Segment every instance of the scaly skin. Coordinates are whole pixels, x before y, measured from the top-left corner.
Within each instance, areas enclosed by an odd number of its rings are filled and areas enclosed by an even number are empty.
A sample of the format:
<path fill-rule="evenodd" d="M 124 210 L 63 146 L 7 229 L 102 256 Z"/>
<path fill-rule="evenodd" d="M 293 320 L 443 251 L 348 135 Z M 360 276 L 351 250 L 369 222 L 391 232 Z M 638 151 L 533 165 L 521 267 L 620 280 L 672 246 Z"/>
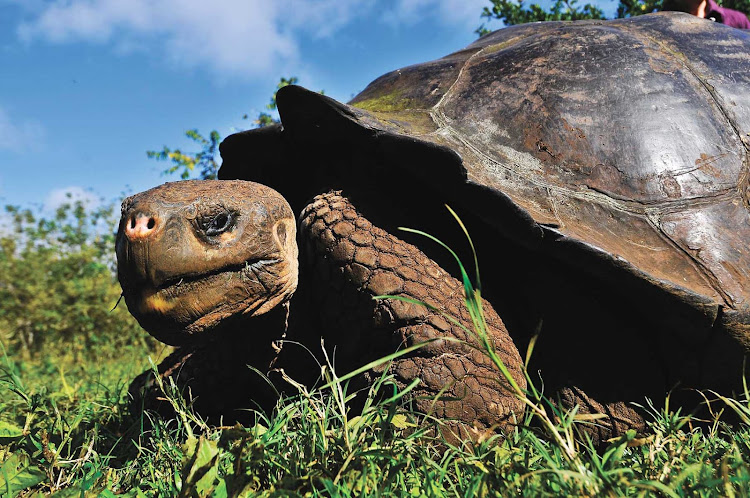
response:
<path fill-rule="evenodd" d="M 634 430 L 640 435 L 646 430 L 646 424 L 642 415 L 632 407 L 622 401 L 607 403 L 600 403 L 576 387 L 566 387 L 558 391 L 557 396 L 560 403 L 567 410 L 578 407 L 577 413 L 581 415 L 606 415 L 606 417 L 592 420 L 590 425 L 583 427 L 592 441 L 597 445 L 622 435 L 628 430 Z"/>
<path fill-rule="evenodd" d="M 313 288 L 333 291 L 313 293 L 313 308 L 320 310 L 320 326 L 328 335 L 326 343 L 336 343 L 338 357 L 347 359 L 347 366 L 354 367 L 394 351 L 398 348 L 434 340 L 407 356 L 394 360 L 389 368 L 403 387 L 417 377 L 422 381 L 413 392 L 416 408 L 443 418 L 460 420 L 480 429 L 501 425 L 507 429 L 514 413 L 520 414 L 522 405 L 481 347 L 476 336 L 442 316 L 453 317 L 469 331 L 474 330 L 464 302 L 463 285 L 417 249 L 372 224 L 338 191 L 317 196 L 302 213 L 300 223 L 301 254 Z M 496 350 L 520 387 L 525 388 L 520 356 L 502 321 L 489 304 L 485 303 L 484 310 L 490 336 Z M 392 299 L 373 301 L 373 295 L 399 296 L 427 303 L 438 311 L 413 303 Z M 457 339 L 461 342 L 439 339 L 443 337 Z"/>

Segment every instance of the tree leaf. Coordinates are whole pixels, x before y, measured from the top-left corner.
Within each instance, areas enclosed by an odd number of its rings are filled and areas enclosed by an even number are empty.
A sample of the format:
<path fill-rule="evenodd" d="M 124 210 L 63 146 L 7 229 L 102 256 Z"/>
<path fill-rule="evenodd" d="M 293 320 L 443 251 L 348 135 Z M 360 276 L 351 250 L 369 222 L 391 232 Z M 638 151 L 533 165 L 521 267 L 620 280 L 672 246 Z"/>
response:
<path fill-rule="evenodd" d="M 404 429 L 415 426 L 415 424 L 409 422 L 405 414 L 400 414 L 400 413 L 393 416 L 391 420 L 391 424 L 395 427 L 399 429 Z"/>
<path fill-rule="evenodd" d="M 14 497 L 21 491 L 36 485 L 43 481 L 46 477 L 46 474 L 35 466 L 29 465 L 29 457 L 24 454 L 12 454 L 0 467 L 0 493 L 4 496 Z"/>
<path fill-rule="evenodd" d="M 0 444 L 8 444 L 12 442 L 22 438 L 24 436 L 22 428 L 16 425 L 6 421 L 0 420 Z"/>
<path fill-rule="evenodd" d="M 224 481 L 218 477 L 218 463 L 219 449 L 216 441 L 211 441 L 202 436 L 198 439 L 191 438 L 185 443 L 186 455 L 186 464 L 183 470 L 183 479 L 181 496 L 191 496 L 194 489 L 198 496 L 210 496 L 214 490 L 220 487 L 225 490 L 225 486 L 221 486 Z"/>

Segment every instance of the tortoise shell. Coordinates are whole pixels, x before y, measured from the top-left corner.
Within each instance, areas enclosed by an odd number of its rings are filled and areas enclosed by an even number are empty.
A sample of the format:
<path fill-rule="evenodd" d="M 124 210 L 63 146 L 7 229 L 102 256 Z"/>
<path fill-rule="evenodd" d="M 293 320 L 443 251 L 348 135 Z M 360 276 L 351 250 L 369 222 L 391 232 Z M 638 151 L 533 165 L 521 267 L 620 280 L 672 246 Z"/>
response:
<path fill-rule="evenodd" d="M 481 217 L 500 233 L 549 257 L 582 266 L 616 283 L 636 280 L 666 297 L 676 317 L 703 330 L 721 328 L 750 349 L 750 289 L 748 153 L 750 126 L 750 33 L 681 13 L 661 13 L 611 21 L 557 22 L 522 25 L 499 30 L 444 58 L 394 71 L 378 78 L 346 105 L 299 87 L 287 87 L 277 93 L 282 126 L 230 136 L 221 147 L 224 163 L 219 178 L 247 178 L 248 149 L 261 161 L 265 149 L 315 144 L 322 151 L 345 142 L 368 143 L 381 162 L 406 171 Z"/>

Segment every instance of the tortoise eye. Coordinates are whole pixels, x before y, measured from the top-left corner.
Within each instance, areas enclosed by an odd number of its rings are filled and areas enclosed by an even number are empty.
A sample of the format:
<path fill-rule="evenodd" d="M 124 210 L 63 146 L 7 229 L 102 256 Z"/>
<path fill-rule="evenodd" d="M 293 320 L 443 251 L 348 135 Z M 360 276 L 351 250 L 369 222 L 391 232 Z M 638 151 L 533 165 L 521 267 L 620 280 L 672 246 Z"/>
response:
<path fill-rule="evenodd" d="M 234 218 L 234 214 L 230 212 L 222 212 L 215 215 L 206 217 L 200 224 L 202 229 L 207 236 L 216 236 L 228 230 L 233 226 Z"/>

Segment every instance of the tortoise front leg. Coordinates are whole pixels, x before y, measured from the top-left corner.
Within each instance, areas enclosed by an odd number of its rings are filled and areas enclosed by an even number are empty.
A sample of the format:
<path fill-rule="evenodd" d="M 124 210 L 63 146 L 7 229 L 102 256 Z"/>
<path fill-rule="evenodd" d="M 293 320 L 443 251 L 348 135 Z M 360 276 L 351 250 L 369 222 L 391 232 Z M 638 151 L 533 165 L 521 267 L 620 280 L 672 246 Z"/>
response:
<path fill-rule="evenodd" d="M 252 423 L 254 419 L 253 410 L 271 412 L 278 400 L 278 389 L 284 385 L 274 386 L 263 376 L 273 369 L 279 354 L 278 340 L 283 337 L 286 318 L 286 309 L 280 306 L 260 316 L 230 324 L 209 341 L 194 345 L 179 347 L 158 365 L 158 375 L 163 383 L 169 385 L 169 376 L 183 397 L 201 417 L 215 424 Z M 143 409 L 156 412 L 167 418 L 175 417 L 174 409 L 159 386 L 153 371 L 149 369 L 137 376 L 129 387 L 130 402 L 132 413 L 140 414 Z"/>
<path fill-rule="evenodd" d="M 473 327 L 464 302 L 463 285 L 416 248 L 373 224 L 362 216 L 347 198 L 336 191 L 317 196 L 302 212 L 300 224 L 301 283 L 308 285 L 309 299 L 319 318 L 318 327 L 323 333 L 327 346 L 335 346 L 336 368 L 352 369 L 404 347 L 434 339 L 423 347 L 393 361 L 389 368 L 402 387 L 418 377 L 421 381 L 414 391 L 413 402 L 419 410 L 481 429 L 498 426 L 508 430 L 515 414 L 520 416 L 523 405 L 481 347 L 476 336 L 441 316 L 441 312 L 454 318 L 471 332 Z M 521 389 L 526 386 L 520 356 L 501 319 L 487 302 L 483 305 L 491 342 Z M 376 295 L 403 296 L 427 303 L 440 312 L 432 311 L 423 306 L 395 299 L 373 300 Z M 443 336 L 461 341 L 439 340 Z"/>

